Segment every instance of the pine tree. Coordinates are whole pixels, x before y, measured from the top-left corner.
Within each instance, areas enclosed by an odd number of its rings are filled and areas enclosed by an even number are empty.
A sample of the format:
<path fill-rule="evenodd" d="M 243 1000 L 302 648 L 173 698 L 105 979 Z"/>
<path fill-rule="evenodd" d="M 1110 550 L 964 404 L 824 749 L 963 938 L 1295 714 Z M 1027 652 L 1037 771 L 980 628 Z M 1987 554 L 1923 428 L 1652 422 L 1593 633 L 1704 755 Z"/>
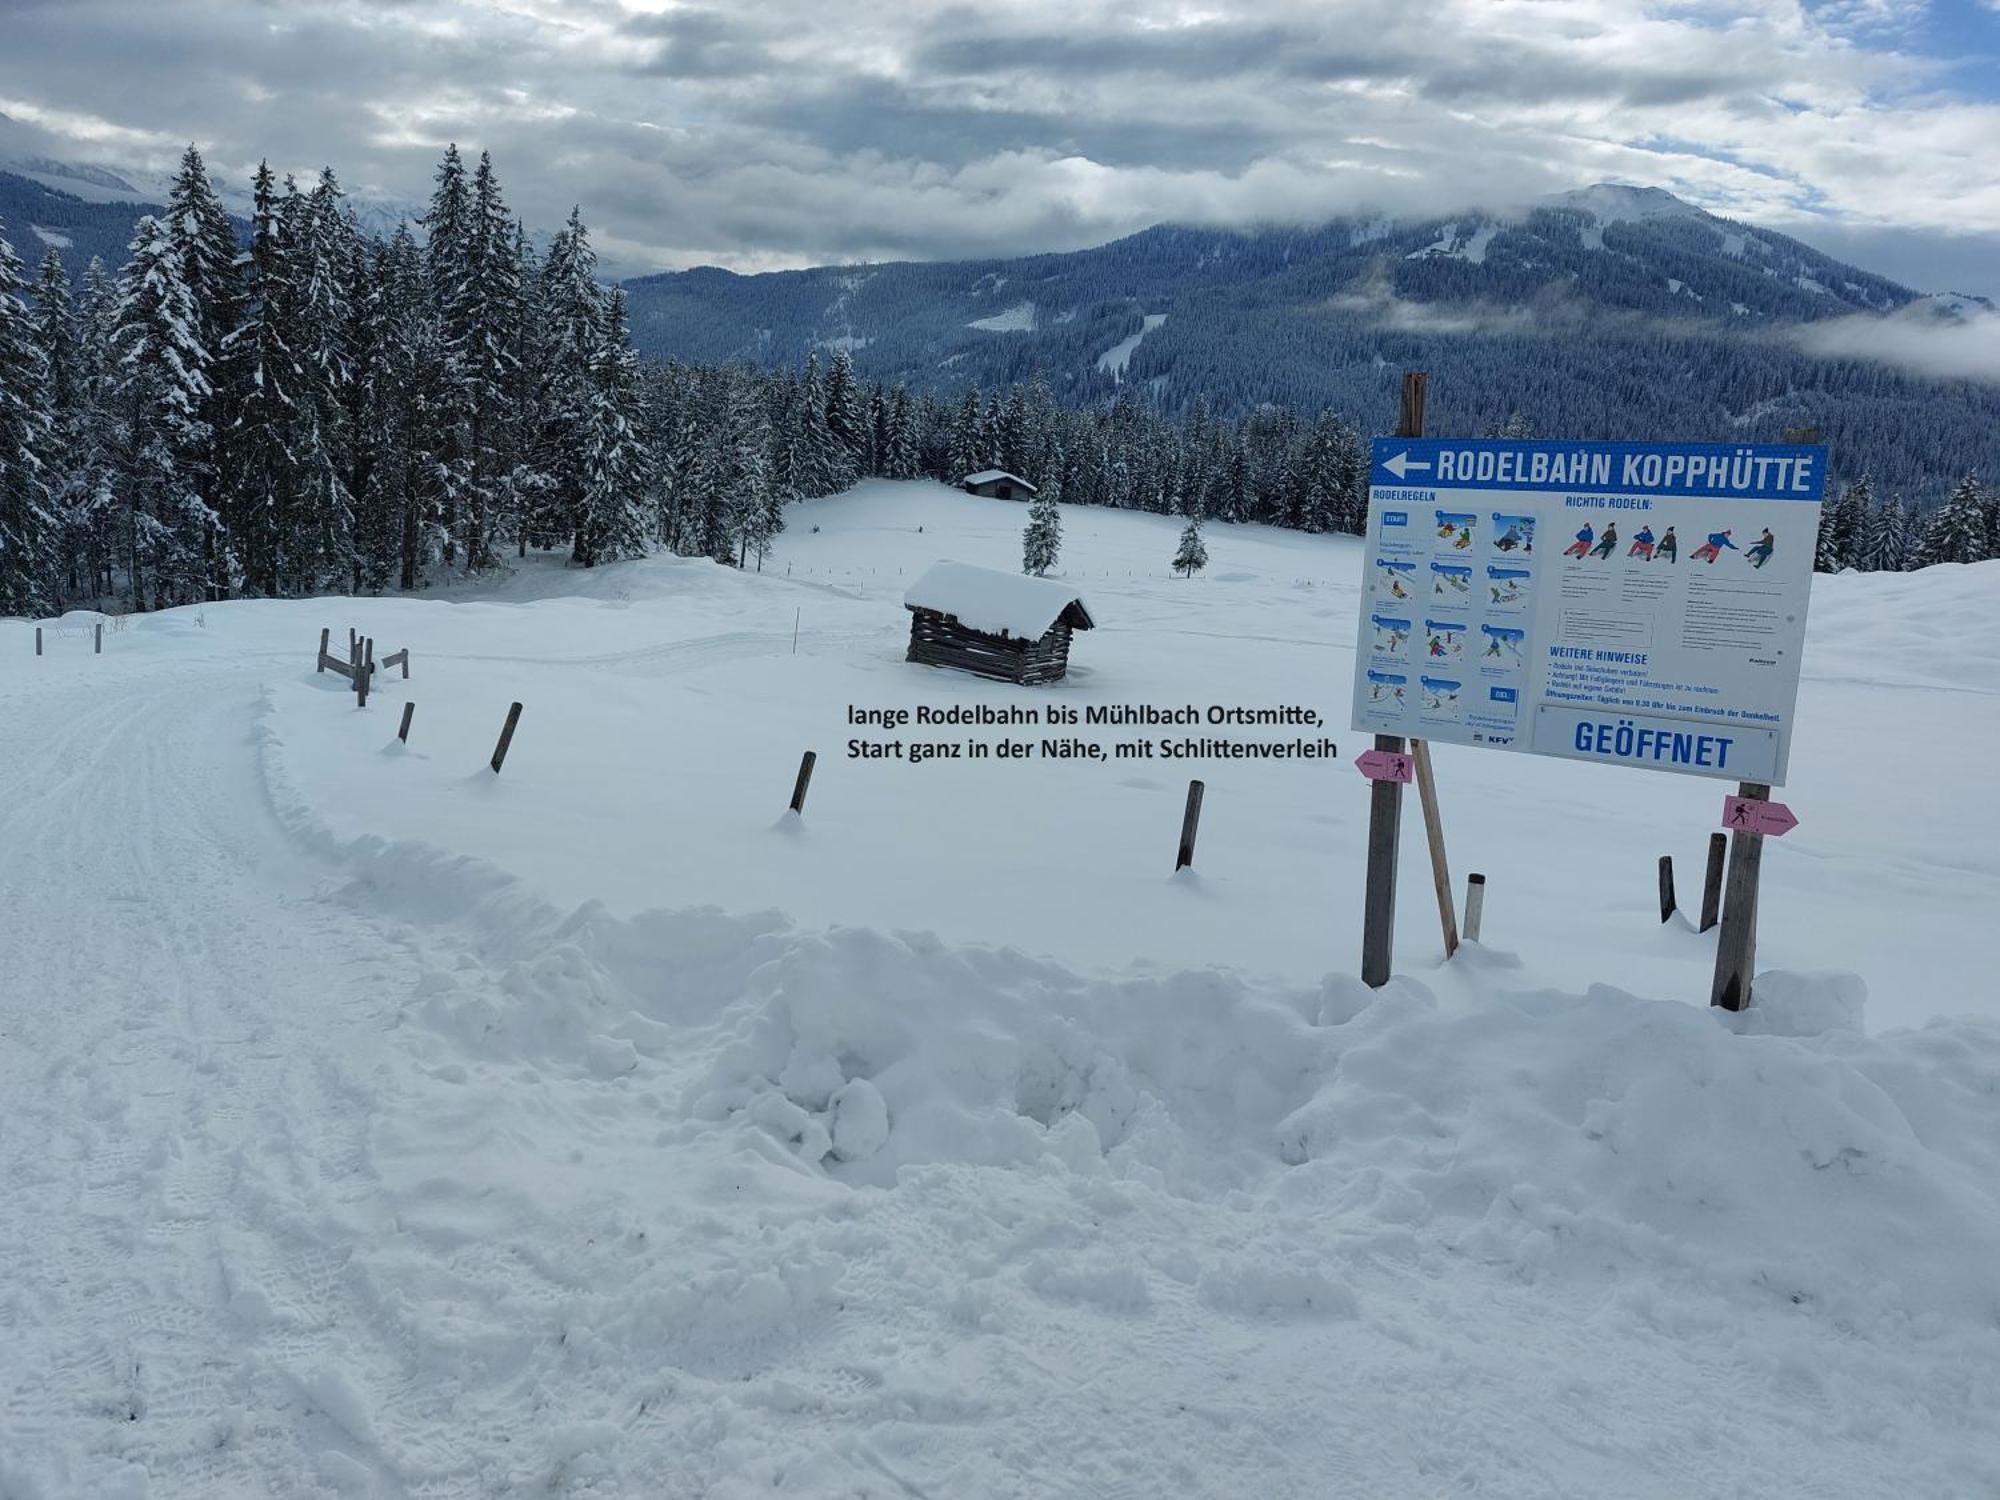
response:
<path fill-rule="evenodd" d="M 57 250 L 51 246 L 37 270 L 30 322 L 32 340 L 40 356 L 45 378 L 42 403 L 50 425 L 44 459 L 46 523 L 43 527 L 43 589 L 51 604 L 80 593 L 83 582 L 77 538 L 69 523 L 87 492 L 88 473 L 81 460 L 83 437 L 88 421 L 77 322 L 68 276 Z"/>
<path fill-rule="evenodd" d="M 951 427 L 949 453 L 950 475 L 946 482 L 955 486 L 968 476 L 989 467 L 981 436 L 981 398 L 977 387 L 972 387 L 963 394 Z"/>
<path fill-rule="evenodd" d="M 116 287 L 100 258 L 93 256 L 86 269 L 76 309 L 78 404 L 67 456 L 74 482 L 66 511 L 58 517 L 73 598 L 108 596 L 115 588 L 114 563 L 119 551 L 115 474 L 121 439 L 115 394 L 117 371 L 114 339 L 118 298 Z"/>
<path fill-rule="evenodd" d="M 50 373 L 37 339 L 34 322 L 22 297 L 24 269 L 0 225 L 0 615 L 37 614 L 47 607 L 50 597 L 51 463 L 54 435 L 49 409 Z"/>
<path fill-rule="evenodd" d="M 827 376 L 825 415 L 827 425 L 838 448 L 839 458 L 833 478 L 835 491 L 852 486 L 861 471 L 866 443 L 866 418 L 857 387 L 849 354 L 843 349 L 836 351 Z"/>
<path fill-rule="evenodd" d="M 1030 504 L 1023 540 L 1023 571 L 1037 577 L 1045 575 L 1058 561 L 1061 543 L 1061 521 L 1058 503 L 1061 497 L 1061 483 L 1058 475 L 1050 474 Z"/>
<path fill-rule="evenodd" d="M 1180 537 L 1177 551 L 1172 564 L 1173 568 L 1185 577 L 1191 577 L 1193 573 L 1206 567 L 1208 559 L 1202 536 L 1202 524 L 1199 516 L 1190 517 Z"/>
<path fill-rule="evenodd" d="M 596 258 L 579 211 L 573 209 L 564 227 L 552 238 L 542 269 L 535 313 L 542 326 L 542 426 L 536 463 L 550 476 L 552 505 L 562 534 L 574 540 L 586 506 L 583 457 L 588 441 L 592 393 L 590 370 L 601 344 L 605 313 L 603 296 L 596 279 Z"/>
<path fill-rule="evenodd" d="M 921 462 L 913 409 L 908 390 L 898 383 L 888 400 L 886 444 L 882 460 L 883 477 L 900 480 L 915 479 L 921 471 Z"/>
<path fill-rule="evenodd" d="M 221 517 L 203 502 L 198 480 L 209 432 L 200 412 L 209 394 L 208 353 L 199 341 L 192 299 L 180 275 L 179 258 L 168 230 L 149 214 L 138 221 L 130 247 L 132 257 L 121 274 L 115 337 L 122 444 L 117 473 L 129 593 L 134 608 L 191 602 L 219 596 L 222 581 L 212 572 L 220 549 Z"/>
<path fill-rule="evenodd" d="M 597 350 L 592 360 L 583 469 L 584 512 L 577 531 L 575 561 L 586 566 L 644 556 L 652 527 L 647 497 L 647 458 L 640 439 L 640 393 L 636 359 L 629 346 L 624 291 L 617 287 L 608 300 Z"/>
<path fill-rule="evenodd" d="M 1865 556 L 1862 566 L 1875 571 L 1901 571 L 1909 567 L 1910 547 L 1910 518 L 1900 494 L 1894 495 L 1871 513 L 1865 541 Z"/>
<path fill-rule="evenodd" d="M 1923 567 L 1943 563 L 1972 563 L 1986 560 L 1993 555 L 1985 499 L 1975 476 L 1967 475 L 1932 517 L 1924 530 L 1915 560 L 1916 566 Z"/>
<path fill-rule="evenodd" d="M 224 514 L 236 542 L 249 589 L 271 597 L 286 592 L 294 570 L 289 561 L 297 528 L 310 523 L 303 513 L 305 485 L 292 448 L 300 401 L 308 399 L 309 381 L 290 344 L 297 294 L 292 282 L 293 260 L 285 251 L 281 206 L 273 173 L 261 163 L 253 183 L 252 240 L 246 266 L 244 323 L 227 338 L 219 365 L 219 380 L 228 388 L 224 404 L 233 415 L 218 444 L 224 471 Z"/>
<path fill-rule="evenodd" d="M 810 352 L 808 357 L 794 420 L 796 424 L 794 474 L 789 477 L 800 498 L 817 498 L 835 493 L 853 483 L 852 461 L 834 431 L 830 417 L 834 404 L 830 377 L 822 377 L 816 352 Z"/>

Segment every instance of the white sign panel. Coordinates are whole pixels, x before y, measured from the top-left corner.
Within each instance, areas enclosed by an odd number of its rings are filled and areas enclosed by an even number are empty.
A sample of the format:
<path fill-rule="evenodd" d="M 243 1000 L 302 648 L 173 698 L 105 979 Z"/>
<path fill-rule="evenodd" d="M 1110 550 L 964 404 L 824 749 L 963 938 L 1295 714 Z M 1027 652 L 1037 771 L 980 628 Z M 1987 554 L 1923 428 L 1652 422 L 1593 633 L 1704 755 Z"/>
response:
<path fill-rule="evenodd" d="M 1786 772 L 1827 457 L 1820 446 L 1668 444 L 1383 438 L 1375 440 L 1353 705 L 1354 729 L 1780 785 Z"/>

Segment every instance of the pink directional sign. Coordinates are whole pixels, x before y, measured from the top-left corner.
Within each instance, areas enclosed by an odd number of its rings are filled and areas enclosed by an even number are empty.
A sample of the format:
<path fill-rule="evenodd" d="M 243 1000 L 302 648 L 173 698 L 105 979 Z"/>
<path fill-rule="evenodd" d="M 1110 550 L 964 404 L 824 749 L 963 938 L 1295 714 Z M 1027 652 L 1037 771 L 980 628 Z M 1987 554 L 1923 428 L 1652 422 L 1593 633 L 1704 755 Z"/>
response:
<path fill-rule="evenodd" d="M 1797 826 L 1799 821 L 1786 804 L 1779 802 L 1731 796 L 1725 799 L 1722 823 L 1724 828 L 1770 836 L 1781 836 Z"/>
<path fill-rule="evenodd" d="M 1364 775 L 1370 780 L 1409 783 L 1414 779 L 1414 760 L 1407 754 L 1371 748 L 1359 755 L 1355 763 Z"/>

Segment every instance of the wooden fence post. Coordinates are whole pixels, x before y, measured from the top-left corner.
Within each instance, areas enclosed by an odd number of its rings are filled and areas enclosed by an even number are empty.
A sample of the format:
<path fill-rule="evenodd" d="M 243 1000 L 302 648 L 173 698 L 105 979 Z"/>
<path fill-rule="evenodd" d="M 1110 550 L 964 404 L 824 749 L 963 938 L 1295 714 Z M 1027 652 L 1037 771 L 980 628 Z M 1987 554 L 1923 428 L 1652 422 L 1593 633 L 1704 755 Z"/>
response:
<path fill-rule="evenodd" d="M 1721 832 L 1713 832 L 1709 839 L 1699 931 L 1706 932 L 1716 925 L 1720 913 L 1724 870 L 1727 847 L 1727 835 Z"/>
<path fill-rule="evenodd" d="M 493 771 L 496 775 L 500 772 L 522 712 L 522 706 L 518 701 L 511 705 L 490 764 Z"/>
<path fill-rule="evenodd" d="M 1448 960 L 1455 952 L 1459 941 L 1453 906 L 1453 898 L 1428 741 L 1415 738 L 1412 742 L 1413 758 L 1441 922 L 1445 954 Z"/>
<path fill-rule="evenodd" d="M 38 626 L 35 629 L 35 653 L 38 658 L 43 655 L 43 632 L 42 627 Z"/>
<path fill-rule="evenodd" d="M 1205 794 L 1205 783 L 1197 779 L 1189 783 L 1178 847 L 1176 871 L 1192 866 L 1201 811 Z"/>
<path fill-rule="evenodd" d="M 1763 835 L 1743 829 L 1729 833 L 1730 851 L 1710 1004 L 1738 1012 L 1750 1004 L 1755 960 L 1756 931 Z M 1737 795 L 1762 801 L 1770 796 L 1771 787 L 1766 784 L 1742 782 Z"/>
<path fill-rule="evenodd" d="M 1660 920 L 1663 924 L 1669 921 L 1677 909 L 1672 858 L 1668 855 L 1662 855 L 1658 863 L 1658 883 Z"/>
<path fill-rule="evenodd" d="M 95 647 L 94 654 L 102 654 L 103 624 L 100 620 L 95 627 Z"/>
<path fill-rule="evenodd" d="M 372 643 L 364 640 L 355 647 L 355 685 L 358 708 L 366 709 L 372 669 Z"/>
<path fill-rule="evenodd" d="M 316 673 L 323 673 L 325 669 L 325 663 L 329 653 L 330 635 L 330 628 L 323 627 L 320 636 L 318 655 L 316 659 Z"/>
<path fill-rule="evenodd" d="M 1402 782 L 1376 780 L 1371 782 L 1362 964 L 1362 980 L 1371 987 L 1386 985 L 1392 972 L 1397 868 L 1402 804 Z M 1397 437 L 1420 437 L 1424 431 L 1427 373 L 1412 371 L 1402 377 Z M 1403 736 L 1376 735 L 1374 749 L 1395 754 L 1407 753 Z"/>
<path fill-rule="evenodd" d="M 1463 927 L 1465 941 L 1478 942 L 1480 938 L 1486 882 L 1486 877 L 1480 873 L 1473 873 L 1468 876 Z"/>
<path fill-rule="evenodd" d="M 398 738 L 400 742 L 407 743 L 412 721 L 414 709 L 414 701 L 406 701 L 402 714 L 398 732 Z"/>
<path fill-rule="evenodd" d="M 816 763 L 816 752 L 809 750 L 803 754 L 788 809 L 795 814 L 802 816 L 806 798 Z"/>

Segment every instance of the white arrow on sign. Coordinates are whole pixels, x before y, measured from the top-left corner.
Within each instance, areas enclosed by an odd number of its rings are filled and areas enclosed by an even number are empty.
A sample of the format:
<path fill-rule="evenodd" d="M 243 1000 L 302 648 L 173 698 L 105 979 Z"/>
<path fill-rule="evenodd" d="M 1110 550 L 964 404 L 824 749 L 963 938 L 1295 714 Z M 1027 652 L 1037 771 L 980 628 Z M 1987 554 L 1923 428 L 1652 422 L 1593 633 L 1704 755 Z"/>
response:
<path fill-rule="evenodd" d="M 1430 461 L 1416 461 L 1411 459 L 1407 450 L 1383 461 L 1382 467 L 1389 472 L 1399 481 L 1403 480 L 1410 470 L 1430 470 L 1433 466 Z"/>

